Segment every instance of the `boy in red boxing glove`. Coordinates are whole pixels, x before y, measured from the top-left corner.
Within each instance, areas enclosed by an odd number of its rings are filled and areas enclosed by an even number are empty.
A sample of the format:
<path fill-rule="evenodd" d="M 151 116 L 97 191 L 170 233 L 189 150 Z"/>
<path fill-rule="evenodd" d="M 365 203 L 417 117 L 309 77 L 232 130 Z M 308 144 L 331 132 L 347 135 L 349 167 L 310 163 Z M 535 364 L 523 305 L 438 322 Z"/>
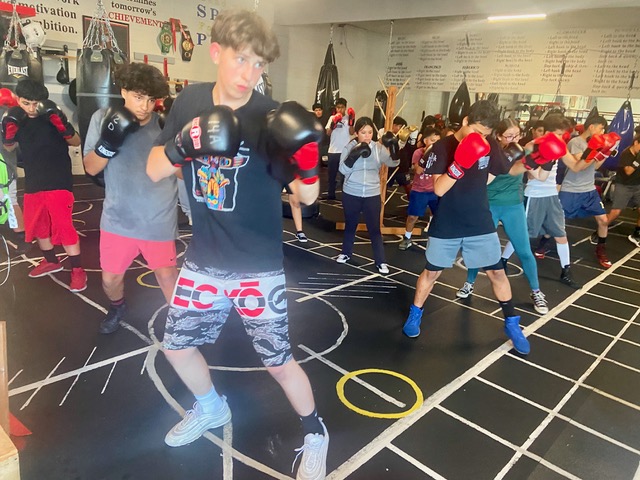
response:
<path fill-rule="evenodd" d="M 434 191 L 441 199 L 429 227 L 430 237 L 426 252 L 426 265 L 417 282 L 415 296 L 407 319 L 403 327 L 403 334 L 412 338 L 419 336 L 423 307 L 436 281 L 444 269 L 452 266 L 460 249 L 467 268 L 484 268 L 505 316 L 504 332 L 512 342 L 517 352 L 527 355 L 530 350 L 529 343 L 519 326 L 520 317 L 516 315 L 509 282 L 501 258 L 501 246 L 489 207 L 487 191 L 487 185 L 498 175 L 510 172 L 510 164 L 498 143 L 490 136 L 499 120 L 499 112 L 495 104 L 484 100 L 475 103 L 471 108 L 468 116 L 463 119 L 462 126 L 455 134 L 441 139 L 433 145 L 424 169 L 434 177 Z"/>
<path fill-rule="evenodd" d="M 566 219 L 586 217 L 594 217 L 597 223 L 597 229 L 590 237 L 590 242 L 596 246 L 596 257 L 600 265 L 607 270 L 612 264 L 606 253 L 606 241 L 608 233 L 608 223 L 606 211 L 603 203 L 595 187 L 595 172 L 613 152 L 619 139 L 616 134 L 604 134 L 608 123 L 605 118 L 598 115 L 590 118 L 586 121 L 583 133 L 571 139 L 567 146 L 570 154 L 562 158 L 568 169 L 563 180 L 559 196 L 565 215 Z"/>

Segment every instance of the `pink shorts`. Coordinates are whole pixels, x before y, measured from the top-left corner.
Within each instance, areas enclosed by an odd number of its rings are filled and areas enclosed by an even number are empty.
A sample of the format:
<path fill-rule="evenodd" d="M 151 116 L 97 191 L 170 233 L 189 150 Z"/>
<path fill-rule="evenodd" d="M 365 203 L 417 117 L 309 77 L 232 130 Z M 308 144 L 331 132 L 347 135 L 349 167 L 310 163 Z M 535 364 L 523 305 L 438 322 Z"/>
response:
<path fill-rule="evenodd" d="M 25 229 L 25 240 L 30 243 L 34 238 L 41 239 L 49 238 L 54 245 L 72 246 L 78 243 L 79 238 L 74 226 L 72 216 L 74 201 L 73 193 L 66 190 L 55 190 L 33 193 L 25 193 L 23 202 Z"/>
<path fill-rule="evenodd" d="M 100 241 L 100 262 L 102 270 L 114 274 L 123 274 L 139 254 L 142 254 L 147 264 L 149 269 L 154 271 L 160 268 L 176 266 L 176 248 L 174 240 L 168 241 L 154 241 L 142 240 L 118 235 L 101 230 Z"/>

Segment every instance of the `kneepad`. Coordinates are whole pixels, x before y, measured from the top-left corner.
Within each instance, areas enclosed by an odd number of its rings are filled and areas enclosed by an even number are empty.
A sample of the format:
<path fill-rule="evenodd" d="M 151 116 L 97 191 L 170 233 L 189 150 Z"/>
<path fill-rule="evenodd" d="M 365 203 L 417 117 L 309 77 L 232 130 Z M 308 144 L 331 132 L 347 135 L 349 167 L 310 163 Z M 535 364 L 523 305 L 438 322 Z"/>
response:
<path fill-rule="evenodd" d="M 484 271 L 491 270 L 504 270 L 504 265 L 500 259 L 496 264 L 489 266 L 482 267 Z"/>

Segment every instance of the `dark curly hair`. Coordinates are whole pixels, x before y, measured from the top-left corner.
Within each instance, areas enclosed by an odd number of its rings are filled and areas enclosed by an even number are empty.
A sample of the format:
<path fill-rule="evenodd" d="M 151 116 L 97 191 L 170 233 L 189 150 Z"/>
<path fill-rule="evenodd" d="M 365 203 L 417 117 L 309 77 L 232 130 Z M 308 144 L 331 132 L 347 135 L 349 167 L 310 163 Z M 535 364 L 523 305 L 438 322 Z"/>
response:
<path fill-rule="evenodd" d="M 163 98 L 169 96 L 169 87 L 165 78 L 162 74 L 156 67 L 142 63 L 130 63 L 121 66 L 117 69 L 115 74 L 116 84 L 121 88 L 130 91 L 137 92 L 155 99 Z"/>
<path fill-rule="evenodd" d="M 19 81 L 16 86 L 15 93 L 20 98 L 24 98 L 30 101 L 42 101 L 48 99 L 49 95 L 49 91 L 44 84 L 28 77 Z"/>

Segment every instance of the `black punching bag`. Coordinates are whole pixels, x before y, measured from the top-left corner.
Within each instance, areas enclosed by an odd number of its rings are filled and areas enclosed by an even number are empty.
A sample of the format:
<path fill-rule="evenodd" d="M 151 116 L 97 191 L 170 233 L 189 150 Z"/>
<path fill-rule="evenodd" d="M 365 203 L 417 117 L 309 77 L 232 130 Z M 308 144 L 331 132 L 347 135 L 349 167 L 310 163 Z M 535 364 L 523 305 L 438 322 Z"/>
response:
<path fill-rule="evenodd" d="M 28 77 L 44 84 L 44 78 L 42 66 L 42 60 L 39 47 L 31 50 L 24 48 L 3 48 L 0 52 L 0 84 L 5 88 L 15 91 L 15 87 L 22 78 Z"/>
<path fill-rule="evenodd" d="M 456 92 L 451 101 L 448 114 L 448 118 L 449 124 L 452 128 L 457 130 L 462 124 L 463 119 L 468 115 L 471 105 L 470 96 L 466 81 L 463 81 Z"/>
<path fill-rule="evenodd" d="M 126 60 L 120 52 L 116 52 L 106 49 L 83 48 L 78 50 L 76 80 L 76 91 L 79 132 L 84 150 L 84 141 L 92 115 L 98 109 L 124 105 L 124 101 L 115 83 L 115 70 L 118 65 L 124 64 Z M 102 171 L 98 176 L 89 176 L 97 185 L 104 186 Z"/>
<path fill-rule="evenodd" d="M 372 120 L 374 124 L 377 129 L 378 130 L 374 129 L 374 140 L 377 140 L 377 131 L 384 128 L 385 121 L 385 117 L 387 101 L 387 94 L 384 90 L 380 90 L 376 92 L 374 104 L 373 116 Z"/>

